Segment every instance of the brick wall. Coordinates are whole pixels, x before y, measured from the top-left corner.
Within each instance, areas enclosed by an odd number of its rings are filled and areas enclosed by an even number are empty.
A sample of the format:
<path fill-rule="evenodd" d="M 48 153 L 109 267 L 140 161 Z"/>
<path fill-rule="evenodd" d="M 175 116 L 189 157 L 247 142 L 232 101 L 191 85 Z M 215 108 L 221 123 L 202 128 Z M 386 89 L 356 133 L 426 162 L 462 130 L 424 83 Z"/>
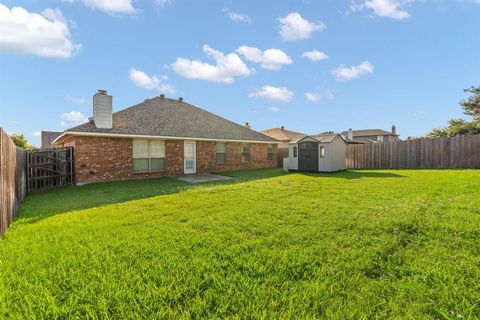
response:
<path fill-rule="evenodd" d="M 166 162 L 166 171 L 151 173 L 133 173 L 133 140 L 129 138 L 87 137 L 76 136 L 65 139 L 64 146 L 74 146 L 76 178 L 77 183 L 96 181 L 129 179 L 179 175 L 183 174 L 183 156 L 184 148 L 182 140 L 165 140 Z M 273 144 L 273 160 L 267 161 L 267 144 L 250 144 L 250 162 L 242 162 L 242 143 L 230 142 L 226 143 L 227 151 L 227 160 L 225 164 L 216 164 L 216 143 L 208 141 L 196 141 L 197 173 L 218 172 L 244 169 L 277 167 L 277 146 Z"/>
<path fill-rule="evenodd" d="M 196 141 L 197 151 L 197 172 L 218 172 L 244 169 L 263 168 L 277 167 L 277 146 L 273 144 L 273 160 L 269 161 L 267 159 L 267 144 L 250 144 L 250 161 L 246 162 L 242 162 L 242 156 L 243 144 L 235 142 L 227 142 L 226 145 L 227 152 L 225 164 L 216 164 L 216 142 L 212 141 Z"/>

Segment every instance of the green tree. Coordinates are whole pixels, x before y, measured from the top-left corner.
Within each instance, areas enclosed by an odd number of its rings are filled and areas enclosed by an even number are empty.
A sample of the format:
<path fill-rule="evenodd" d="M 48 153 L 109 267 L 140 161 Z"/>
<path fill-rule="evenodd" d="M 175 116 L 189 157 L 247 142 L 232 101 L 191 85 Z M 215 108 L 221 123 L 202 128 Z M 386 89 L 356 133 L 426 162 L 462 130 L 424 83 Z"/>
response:
<path fill-rule="evenodd" d="M 29 144 L 26 138 L 23 134 L 11 134 L 10 137 L 16 146 L 17 146 L 24 149 L 25 150 L 33 150 L 34 148 L 33 146 Z"/>
<path fill-rule="evenodd" d="M 467 100 L 463 99 L 460 103 L 463 109 L 465 114 L 473 117 L 474 120 L 480 120 L 480 86 L 476 87 L 473 86 L 467 89 L 464 89 L 464 92 L 467 92 L 472 94 Z"/>
<path fill-rule="evenodd" d="M 462 99 L 459 104 L 464 111 L 464 114 L 473 117 L 472 122 L 464 119 L 450 119 L 446 128 L 437 128 L 430 131 L 426 136 L 434 138 L 451 137 L 458 135 L 480 135 L 480 86 L 476 87 L 473 86 L 463 91 L 472 94 L 466 99 Z"/>

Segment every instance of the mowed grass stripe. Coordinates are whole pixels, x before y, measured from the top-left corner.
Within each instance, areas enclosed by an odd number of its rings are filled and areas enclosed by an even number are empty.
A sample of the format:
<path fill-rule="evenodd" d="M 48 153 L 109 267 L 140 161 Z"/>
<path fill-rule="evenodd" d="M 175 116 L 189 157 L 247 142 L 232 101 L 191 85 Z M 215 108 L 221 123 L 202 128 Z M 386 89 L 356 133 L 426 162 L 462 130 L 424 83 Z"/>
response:
<path fill-rule="evenodd" d="M 478 235 L 480 199 L 480 172 L 471 170 L 353 171 L 331 174 L 284 174 L 277 170 L 232 173 L 234 181 L 196 186 L 187 185 L 172 179 L 101 184 L 53 191 L 27 198 L 19 218 L 0 242 L 0 280 L 0 318 L 229 318 L 447 318 L 479 316 L 480 245 Z M 62 201 L 77 198 L 70 206 Z"/>

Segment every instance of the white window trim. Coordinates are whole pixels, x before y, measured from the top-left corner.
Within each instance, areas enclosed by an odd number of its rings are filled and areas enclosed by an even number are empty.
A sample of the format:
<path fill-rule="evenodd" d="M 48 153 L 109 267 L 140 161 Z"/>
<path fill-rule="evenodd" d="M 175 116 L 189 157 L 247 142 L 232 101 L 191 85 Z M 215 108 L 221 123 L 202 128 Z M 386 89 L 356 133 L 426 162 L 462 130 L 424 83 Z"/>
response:
<path fill-rule="evenodd" d="M 133 144 L 137 141 L 147 141 L 148 143 L 148 155 L 146 156 L 136 156 L 132 147 L 133 158 L 132 156 L 133 161 L 135 161 L 135 159 L 148 159 L 148 170 L 138 171 L 137 172 L 134 168 L 134 163 L 132 168 L 134 173 L 149 173 L 162 172 L 166 170 L 166 149 L 165 140 L 140 139 L 133 139 Z M 162 141 L 163 143 L 163 157 L 156 156 L 152 156 L 150 150 L 152 141 Z M 152 170 L 151 160 L 153 159 L 164 159 L 164 169 L 156 170 Z"/>

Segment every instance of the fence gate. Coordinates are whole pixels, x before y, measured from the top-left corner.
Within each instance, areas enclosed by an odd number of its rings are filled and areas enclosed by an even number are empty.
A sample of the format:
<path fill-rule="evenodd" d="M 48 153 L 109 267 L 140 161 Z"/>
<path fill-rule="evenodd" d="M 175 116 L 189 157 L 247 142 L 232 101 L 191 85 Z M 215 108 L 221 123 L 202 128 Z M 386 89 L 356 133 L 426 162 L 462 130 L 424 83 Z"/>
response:
<path fill-rule="evenodd" d="M 73 147 L 69 147 L 65 148 L 58 148 L 29 151 L 27 155 L 28 188 L 28 193 L 45 190 L 56 187 L 60 187 L 74 184 L 74 166 Z"/>

